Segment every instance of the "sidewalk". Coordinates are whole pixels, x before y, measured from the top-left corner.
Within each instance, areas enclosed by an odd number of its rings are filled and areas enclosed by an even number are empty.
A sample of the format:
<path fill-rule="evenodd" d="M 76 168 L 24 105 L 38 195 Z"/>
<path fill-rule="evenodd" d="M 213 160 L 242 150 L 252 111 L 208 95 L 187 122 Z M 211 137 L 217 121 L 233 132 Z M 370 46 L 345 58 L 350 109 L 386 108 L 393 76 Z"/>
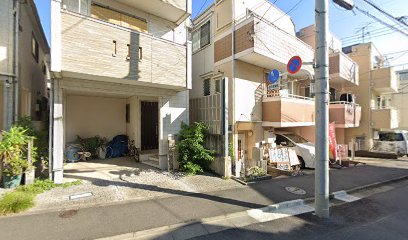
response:
<path fill-rule="evenodd" d="M 148 187 L 151 191 L 168 192 L 178 196 L 135 202 L 126 202 L 89 208 L 82 208 L 60 212 L 60 211 L 20 215 L 0 218 L 0 239 L 50 239 L 54 240 L 63 239 L 92 239 L 99 238 L 175 224 L 189 222 L 199 219 L 223 215 L 265 206 L 277 203 L 296 199 L 313 197 L 314 189 L 314 174 L 296 177 L 275 179 L 261 182 L 243 187 L 206 193 L 194 193 L 178 190 L 174 190 L 153 186 L 139 186 Z M 404 160 L 387 160 L 383 167 L 379 162 L 340 170 L 330 170 L 330 192 L 346 190 L 402 177 L 408 176 L 408 161 Z M 306 190 L 305 195 L 297 195 L 284 190 L 289 186 L 297 187 Z"/>

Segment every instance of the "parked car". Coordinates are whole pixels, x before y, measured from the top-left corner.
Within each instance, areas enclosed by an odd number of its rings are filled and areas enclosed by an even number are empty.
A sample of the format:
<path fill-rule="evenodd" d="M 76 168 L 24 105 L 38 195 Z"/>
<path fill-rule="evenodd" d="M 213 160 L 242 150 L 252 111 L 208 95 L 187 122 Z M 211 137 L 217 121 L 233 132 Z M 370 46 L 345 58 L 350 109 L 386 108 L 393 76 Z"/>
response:
<path fill-rule="evenodd" d="M 285 146 L 289 148 L 293 148 L 298 156 L 300 162 L 302 166 L 302 168 L 315 168 L 315 148 L 314 144 L 300 136 L 296 134 L 289 132 L 277 132 L 275 133 L 276 137 L 275 143 L 278 145 Z"/>
<path fill-rule="evenodd" d="M 379 131 L 378 134 L 378 139 L 374 139 L 373 144 L 373 151 L 386 152 L 395 153 L 400 156 L 407 155 L 408 155 L 408 131 L 402 130 L 390 130 L 386 131 Z"/>

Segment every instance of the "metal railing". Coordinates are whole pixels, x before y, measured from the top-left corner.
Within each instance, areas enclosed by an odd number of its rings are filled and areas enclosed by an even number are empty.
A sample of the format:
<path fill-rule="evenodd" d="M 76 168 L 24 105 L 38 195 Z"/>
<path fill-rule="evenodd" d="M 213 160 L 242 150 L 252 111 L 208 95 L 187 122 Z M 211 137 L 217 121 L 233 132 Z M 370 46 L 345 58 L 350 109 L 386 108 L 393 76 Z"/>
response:
<path fill-rule="evenodd" d="M 352 102 L 342 101 L 333 101 L 329 103 L 335 105 L 337 104 L 342 105 L 350 105 L 359 106 L 361 105 Z"/>
<path fill-rule="evenodd" d="M 269 98 L 280 98 L 297 99 L 309 101 L 314 101 L 314 98 L 307 97 L 298 95 L 290 94 L 286 93 L 275 92 L 271 93 L 266 93 L 265 96 Z"/>

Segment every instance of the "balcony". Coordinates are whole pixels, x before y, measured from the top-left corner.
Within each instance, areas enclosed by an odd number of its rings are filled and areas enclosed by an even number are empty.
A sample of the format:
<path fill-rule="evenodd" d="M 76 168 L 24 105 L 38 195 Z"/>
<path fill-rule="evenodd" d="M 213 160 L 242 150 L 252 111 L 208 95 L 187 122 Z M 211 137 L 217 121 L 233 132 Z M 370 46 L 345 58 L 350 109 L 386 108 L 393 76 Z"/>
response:
<path fill-rule="evenodd" d="M 191 0 L 153 0 L 145 1 L 147 0 L 142 1 L 126 0 L 115 0 L 118 2 L 133 8 L 141 10 L 156 16 L 160 16 L 162 18 L 178 24 L 182 21 L 186 19 L 191 13 Z"/>
<path fill-rule="evenodd" d="M 361 108 L 362 107 L 357 104 L 340 101 L 336 102 L 332 102 L 330 103 L 329 114 L 329 118 L 330 122 L 334 122 L 336 127 L 339 128 L 348 128 L 359 127 L 361 118 Z"/>
<path fill-rule="evenodd" d="M 373 109 L 372 112 L 372 116 L 373 128 L 376 129 L 383 129 L 385 130 L 390 129 L 394 129 L 399 127 L 399 115 L 398 110 L 391 108 L 384 108 L 380 109 Z"/>
<path fill-rule="evenodd" d="M 315 104 L 314 99 L 295 95 L 279 93 L 265 95 L 263 101 L 262 106 L 263 126 L 268 127 L 285 127 L 308 126 L 313 126 L 315 121 Z"/>
<path fill-rule="evenodd" d="M 334 86 L 338 88 L 358 86 L 359 82 L 359 74 L 358 65 L 350 58 L 345 54 L 341 52 L 331 53 L 329 59 L 330 67 L 329 71 L 330 75 L 330 82 L 331 86 Z"/>
<path fill-rule="evenodd" d="M 61 15 L 62 23 L 61 37 L 62 75 L 63 77 L 80 78 L 93 80 L 116 81 L 123 83 L 130 83 L 151 86 L 159 86 L 174 89 L 182 89 L 187 87 L 186 59 L 187 51 L 186 46 L 162 39 L 143 33 L 113 24 L 67 11 L 62 11 Z"/>
<path fill-rule="evenodd" d="M 388 68 L 384 68 L 376 69 L 372 70 L 372 76 L 371 76 L 374 89 L 376 91 L 379 93 L 397 93 L 398 91 L 398 86 L 399 84 L 397 76 L 395 72 L 391 67 L 386 67 Z"/>
<path fill-rule="evenodd" d="M 296 37 L 280 29 L 271 23 L 267 22 L 264 18 L 262 21 L 259 17 L 250 15 L 244 20 L 237 24 L 235 34 L 235 54 L 236 59 L 258 66 L 268 69 L 277 69 L 282 72 L 286 72 L 286 66 L 291 57 L 298 55 L 302 58 L 303 62 L 312 62 L 314 57 L 314 49 Z M 231 55 L 231 35 L 229 35 L 215 40 L 214 49 L 214 60 L 216 64 L 221 64 L 228 60 Z M 304 77 L 314 73 L 311 65 L 303 65 L 302 69 L 297 75 Z"/>

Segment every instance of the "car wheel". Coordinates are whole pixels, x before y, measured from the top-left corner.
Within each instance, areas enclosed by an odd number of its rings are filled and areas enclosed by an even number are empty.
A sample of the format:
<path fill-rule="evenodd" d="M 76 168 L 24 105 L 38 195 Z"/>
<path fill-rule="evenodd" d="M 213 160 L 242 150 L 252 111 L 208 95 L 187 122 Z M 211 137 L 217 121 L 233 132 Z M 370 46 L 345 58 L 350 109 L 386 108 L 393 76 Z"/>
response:
<path fill-rule="evenodd" d="M 301 168 L 304 169 L 305 168 L 305 164 L 304 159 L 300 156 L 298 156 L 299 161 L 301 165 Z"/>

